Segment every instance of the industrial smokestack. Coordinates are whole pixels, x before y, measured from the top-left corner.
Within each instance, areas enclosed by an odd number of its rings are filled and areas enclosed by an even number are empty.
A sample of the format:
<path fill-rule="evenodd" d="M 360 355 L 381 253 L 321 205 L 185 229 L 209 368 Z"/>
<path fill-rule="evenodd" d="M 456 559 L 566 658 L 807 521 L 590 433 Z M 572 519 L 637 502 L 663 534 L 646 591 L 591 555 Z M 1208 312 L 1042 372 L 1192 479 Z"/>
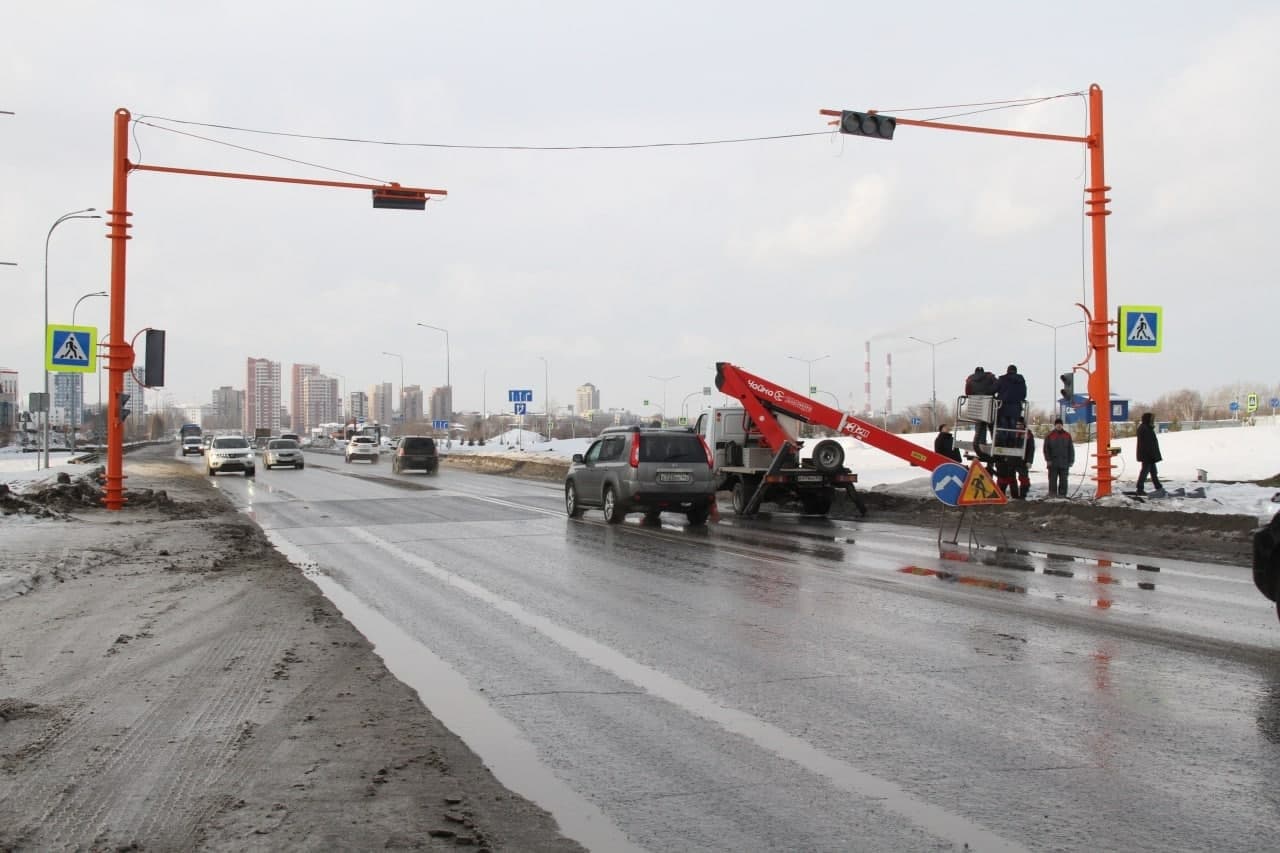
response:
<path fill-rule="evenodd" d="M 892 413 L 892 354 L 886 352 L 886 417 Z"/>
<path fill-rule="evenodd" d="M 865 369 L 864 384 L 864 417 L 870 417 L 872 413 L 871 388 L 871 341 L 867 340 L 865 344 L 865 361 L 864 365 Z"/>

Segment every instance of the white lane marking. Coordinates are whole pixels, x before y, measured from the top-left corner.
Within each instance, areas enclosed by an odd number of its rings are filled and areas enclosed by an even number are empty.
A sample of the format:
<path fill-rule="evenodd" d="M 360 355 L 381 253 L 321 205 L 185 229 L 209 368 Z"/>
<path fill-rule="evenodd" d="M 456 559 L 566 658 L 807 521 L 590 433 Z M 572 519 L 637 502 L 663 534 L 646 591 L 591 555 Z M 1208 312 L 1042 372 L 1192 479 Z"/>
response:
<path fill-rule="evenodd" d="M 364 541 L 433 578 L 476 599 L 544 636 L 591 664 L 637 686 L 652 695 L 745 738 L 767 750 L 831 781 L 837 788 L 876 801 L 884 809 L 938 837 L 979 850 L 1024 850 L 1022 846 L 964 817 L 916 797 L 894 783 L 829 756 L 802 739 L 745 712 L 725 707 L 714 697 L 573 630 L 564 627 L 432 562 L 383 540 L 362 528 L 345 528 L 350 535 Z"/>

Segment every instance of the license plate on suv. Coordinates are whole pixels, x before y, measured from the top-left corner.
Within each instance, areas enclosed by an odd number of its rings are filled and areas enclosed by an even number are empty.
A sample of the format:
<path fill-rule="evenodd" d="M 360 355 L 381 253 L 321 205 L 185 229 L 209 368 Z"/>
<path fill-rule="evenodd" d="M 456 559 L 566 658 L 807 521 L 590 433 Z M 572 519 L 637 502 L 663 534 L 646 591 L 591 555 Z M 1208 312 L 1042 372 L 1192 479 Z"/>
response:
<path fill-rule="evenodd" d="M 691 482 L 691 474 L 688 472 L 657 472 L 657 481 L 665 483 L 687 483 Z"/>

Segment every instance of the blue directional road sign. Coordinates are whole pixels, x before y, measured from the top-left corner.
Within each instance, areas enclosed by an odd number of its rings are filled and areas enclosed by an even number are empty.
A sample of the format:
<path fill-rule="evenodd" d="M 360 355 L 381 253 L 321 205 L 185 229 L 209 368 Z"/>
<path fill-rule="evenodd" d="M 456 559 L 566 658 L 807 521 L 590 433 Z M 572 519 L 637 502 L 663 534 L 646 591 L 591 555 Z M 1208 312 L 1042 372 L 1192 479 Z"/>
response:
<path fill-rule="evenodd" d="M 913 417 L 909 419 L 912 426 L 919 426 L 921 423 L 921 419 L 918 417 Z"/>
<path fill-rule="evenodd" d="M 447 420 L 432 420 L 432 428 L 435 430 L 447 430 L 449 423 Z"/>
<path fill-rule="evenodd" d="M 527 412 L 527 404 L 522 402 L 518 402 L 514 404 L 514 414 L 519 415 L 525 415 Z"/>
<path fill-rule="evenodd" d="M 1229 410 L 1234 413 L 1239 411 L 1240 405 L 1238 401 L 1233 400 L 1229 404 Z"/>
<path fill-rule="evenodd" d="M 1280 408 L 1280 398 L 1272 397 L 1269 402 L 1272 409 Z"/>
<path fill-rule="evenodd" d="M 509 402 L 522 403 L 533 402 L 533 393 L 531 389 L 510 389 L 508 393 L 509 395 Z"/>
<path fill-rule="evenodd" d="M 933 471 L 931 477 L 932 489 L 936 498 L 948 506 L 957 506 L 968 474 L 968 468 L 958 463 L 945 463 Z"/>

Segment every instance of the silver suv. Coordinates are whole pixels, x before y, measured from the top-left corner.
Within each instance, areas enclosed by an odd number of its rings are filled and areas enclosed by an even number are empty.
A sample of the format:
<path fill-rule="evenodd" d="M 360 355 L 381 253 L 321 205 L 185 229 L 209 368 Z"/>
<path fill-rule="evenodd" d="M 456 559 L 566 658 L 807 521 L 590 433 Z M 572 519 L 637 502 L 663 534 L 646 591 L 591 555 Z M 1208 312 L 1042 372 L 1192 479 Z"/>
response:
<path fill-rule="evenodd" d="M 205 455 L 207 475 L 212 476 L 220 472 L 233 471 L 242 471 L 246 477 L 251 478 L 255 476 L 255 465 L 253 451 L 246 439 L 240 436 L 214 437 L 210 446 Z"/>
<path fill-rule="evenodd" d="M 648 520 L 656 520 L 662 511 L 683 511 L 692 525 L 705 524 L 715 500 L 715 487 L 712 457 L 700 436 L 686 429 L 628 427 L 606 429 L 584 454 L 574 454 L 565 481 L 565 506 L 569 517 L 580 517 L 586 507 L 599 507 L 610 524 L 621 523 L 629 512 L 644 512 Z"/>

